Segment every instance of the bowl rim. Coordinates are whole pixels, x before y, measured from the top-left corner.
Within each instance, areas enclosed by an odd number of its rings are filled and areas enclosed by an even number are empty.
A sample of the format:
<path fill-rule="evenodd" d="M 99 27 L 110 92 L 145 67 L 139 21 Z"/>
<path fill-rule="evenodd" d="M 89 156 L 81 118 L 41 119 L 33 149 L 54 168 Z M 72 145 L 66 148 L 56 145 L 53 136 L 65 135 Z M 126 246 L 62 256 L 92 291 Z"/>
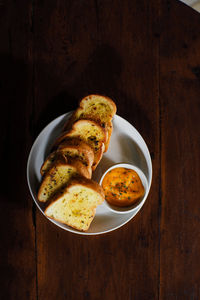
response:
<path fill-rule="evenodd" d="M 123 162 L 118 163 L 114 164 L 105 171 L 101 177 L 99 181 L 99 183 L 102 187 L 102 183 L 104 178 L 108 172 L 114 169 L 122 167 L 120 168 L 124 168 L 129 169 L 136 171 L 142 182 L 145 190 L 144 196 L 141 199 L 138 204 L 129 206 L 121 207 L 113 205 L 107 202 L 105 198 L 105 201 L 104 201 L 107 208 L 111 211 L 118 214 L 124 214 L 132 212 L 142 206 L 146 199 L 148 195 L 150 188 L 151 182 L 148 182 L 146 175 L 145 175 L 141 169 L 134 165 L 129 163 Z"/>

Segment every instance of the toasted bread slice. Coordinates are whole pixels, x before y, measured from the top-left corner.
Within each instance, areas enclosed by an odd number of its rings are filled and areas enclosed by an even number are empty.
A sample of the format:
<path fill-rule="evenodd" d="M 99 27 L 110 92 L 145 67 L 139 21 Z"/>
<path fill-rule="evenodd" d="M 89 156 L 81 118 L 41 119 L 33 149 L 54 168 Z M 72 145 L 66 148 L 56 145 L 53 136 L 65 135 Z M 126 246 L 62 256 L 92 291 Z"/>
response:
<path fill-rule="evenodd" d="M 57 151 L 53 151 L 55 152 L 50 153 L 42 165 L 40 171 L 41 175 L 44 176 L 44 175 L 51 167 L 58 157 L 59 153 Z"/>
<path fill-rule="evenodd" d="M 92 169 L 90 165 L 89 167 L 84 164 L 80 159 L 73 157 L 75 158 L 71 157 L 67 157 L 68 163 L 73 166 L 76 167 L 79 174 L 86 178 L 91 179 L 92 175 Z"/>
<path fill-rule="evenodd" d="M 60 163 L 62 162 L 56 162 L 45 175 L 40 186 L 38 193 L 38 200 L 42 202 L 46 202 L 47 201 L 62 187 L 68 183 L 71 177 L 78 174 L 77 168 L 68 164 Z"/>
<path fill-rule="evenodd" d="M 70 179 L 75 176 L 79 174 L 85 177 L 90 178 L 91 178 L 91 175 L 81 161 L 75 159 L 71 161 L 68 163 L 59 159 L 60 160 L 55 160 L 54 164 L 51 167 L 45 174 L 44 176 L 38 192 L 38 200 L 42 202 L 45 202 L 49 200 L 59 189 L 68 184 Z"/>
<path fill-rule="evenodd" d="M 64 131 L 68 130 L 72 127 L 73 123 L 77 121 L 77 120 L 84 119 L 94 120 L 96 122 L 101 126 L 106 129 L 108 133 L 107 138 L 105 142 L 105 149 L 104 151 L 106 152 L 108 148 L 110 139 L 112 132 L 112 122 L 111 122 L 113 117 L 116 113 L 116 106 L 114 102 L 109 98 L 104 96 L 98 95 L 89 95 L 81 100 L 78 108 L 72 115 L 68 122 L 67 121 L 64 127 Z"/>
<path fill-rule="evenodd" d="M 106 128 L 108 133 L 108 137 L 107 140 L 105 144 L 105 148 L 104 152 L 106 152 L 107 151 L 109 146 L 110 140 L 112 133 L 113 128 L 112 121 L 111 121 L 107 123 L 106 124 Z"/>
<path fill-rule="evenodd" d="M 71 130 L 63 133 L 54 143 L 54 147 L 56 147 L 66 139 L 73 138 L 78 138 L 85 142 L 93 149 L 94 155 L 94 162 L 92 168 L 94 171 L 102 157 L 105 148 L 105 144 L 104 144 L 107 139 L 107 131 L 98 124 L 96 122 L 89 120 L 78 120 L 78 121 L 74 123 Z"/>
<path fill-rule="evenodd" d="M 60 156 L 64 156 L 70 164 L 71 163 L 75 163 L 75 158 L 77 161 L 77 163 L 81 162 L 87 169 L 88 177 L 87 175 L 84 177 L 91 178 L 92 172 L 92 165 L 94 161 L 94 153 L 91 147 L 85 143 L 78 139 L 69 139 L 60 144 L 57 150 L 51 153 L 47 158 L 43 164 L 40 170 L 42 177 L 49 170 L 51 166 Z"/>
<path fill-rule="evenodd" d="M 60 145 L 59 143 L 58 150 L 61 151 L 64 155 L 68 155 L 71 157 L 78 158 L 87 166 L 92 167 L 94 160 L 94 153 L 92 149 L 88 144 L 81 140 L 76 138 L 70 138 L 72 139 L 64 140 Z"/>
<path fill-rule="evenodd" d="M 82 178 L 78 179 L 72 179 L 67 187 L 63 189 L 61 193 L 52 199 L 50 203 L 45 210 L 45 215 L 48 217 L 81 231 L 87 231 L 95 215 L 96 207 L 104 201 L 104 195 L 103 190 L 100 185 L 93 181 Z"/>

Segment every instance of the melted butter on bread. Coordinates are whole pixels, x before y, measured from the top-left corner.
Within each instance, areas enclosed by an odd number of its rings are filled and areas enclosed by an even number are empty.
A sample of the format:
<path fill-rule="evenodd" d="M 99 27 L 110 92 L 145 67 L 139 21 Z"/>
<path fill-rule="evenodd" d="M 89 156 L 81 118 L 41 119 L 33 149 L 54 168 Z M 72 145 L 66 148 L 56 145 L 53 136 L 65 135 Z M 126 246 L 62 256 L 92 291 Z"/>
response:
<path fill-rule="evenodd" d="M 112 122 L 111 122 L 113 117 L 116 113 L 116 106 L 112 99 L 109 98 L 105 96 L 99 95 L 93 95 L 95 94 L 87 96 L 80 101 L 78 109 L 72 114 L 71 118 L 67 122 L 64 127 L 64 130 L 70 129 L 77 120 L 84 119 L 94 120 L 96 122 L 101 126 L 106 129 L 107 133 L 107 136 L 105 142 L 105 149 L 104 151 L 106 152 L 108 148 L 110 139 L 112 132 Z"/>
<path fill-rule="evenodd" d="M 86 231 L 89 227 L 94 217 L 96 211 L 96 207 L 104 201 L 104 194 L 102 188 L 94 181 L 83 178 L 79 178 L 78 180 L 72 180 L 70 185 L 59 194 L 48 206 L 45 211 L 46 216 L 63 223 L 69 226 L 82 231 Z"/>
<path fill-rule="evenodd" d="M 72 129 L 68 131 L 63 133 L 54 143 L 54 147 L 58 146 L 61 142 L 68 138 L 78 138 L 87 143 L 93 149 L 94 153 L 94 157 L 93 170 L 94 170 L 100 161 L 102 157 L 105 147 L 105 142 L 107 139 L 107 131 L 103 128 L 97 123 L 93 121 L 89 120 L 79 120 L 73 124 Z"/>

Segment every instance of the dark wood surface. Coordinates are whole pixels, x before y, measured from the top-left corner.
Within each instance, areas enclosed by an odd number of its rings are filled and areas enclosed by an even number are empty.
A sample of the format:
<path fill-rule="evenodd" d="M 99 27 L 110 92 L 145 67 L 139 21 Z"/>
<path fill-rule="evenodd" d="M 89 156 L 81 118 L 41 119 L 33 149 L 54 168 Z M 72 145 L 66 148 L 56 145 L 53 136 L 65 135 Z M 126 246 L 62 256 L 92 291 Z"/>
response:
<path fill-rule="evenodd" d="M 0 299 L 74 300 L 81 299 L 96 300 L 100 299 L 111 300 L 150 300 L 163 299 L 200 300 L 200 123 L 200 14 L 176 0 L 130 1 L 36 1 L 8 1 L 0 0 L 0 81 L 1 103 L 1 165 L 2 169 L 0 197 L 1 209 L 0 217 L 1 223 L 1 278 Z M 128 224 L 113 232 L 98 236 L 82 236 L 70 233 L 58 228 L 46 219 L 36 208 L 29 192 L 26 180 L 26 167 L 28 155 L 33 142 L 43 127 L 56 117 L 76 107 L 79 99 L 90 93 L 98 93 L 108 95 L 116 101 L 119 114 L 135 126 L 143 136 L 150 150 L 153 164 L 153 178 L 151 190 L 147 200 L 140 212 Z"/>

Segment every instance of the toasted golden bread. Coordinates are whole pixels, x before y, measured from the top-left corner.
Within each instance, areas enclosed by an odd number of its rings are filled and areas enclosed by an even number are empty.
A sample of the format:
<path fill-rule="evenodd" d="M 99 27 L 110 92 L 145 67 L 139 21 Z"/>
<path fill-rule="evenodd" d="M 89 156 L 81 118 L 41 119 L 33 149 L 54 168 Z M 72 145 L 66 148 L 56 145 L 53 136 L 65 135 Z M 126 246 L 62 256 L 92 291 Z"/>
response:
<path fill-rule="evenodd" d="M 67 139 L 69 140 L 65 140 L 59 145 L 57 150 L 51 153 L 50 154 L 45 161 L 42 166 L 40 170 L 42 177 L 49 170 L 51 166 L 60 156 L 64 156 L 67 159 L 68 163 L 75 163 L 75 159 L 80 165 L 79 161 L 87 168 L 88 174 L 87 178 L 91 178 L 92 172 L 92 168 L 91 170 L 94 160 L 94 153 L 92 149 L 89 145 L 78 139 Z"/>
<path fill-rule="evenodd" d="M 88 170 L 86 166 L 84 166 L 82 162 L 76 159 L 72 159 L 68 164 L 68 161 L 64 158 L 65 162 L 60 159 L 56 159 L 52 166 L 50 168 L 45 174 L 44 176 L 38 192 L 38 200 L 42 202 L 45 202 L 49 200 L 55 193 L 59 191 L 59 189 L 68 184 L 70 179 L 74 176 L 78 175 L 79 174 L 87 178 L 91 178 L 91 174 Z"/>
<path fill-rule="evenodd" d="M 40 171 L 40 172 L 43 177 L 45 173 L 49 170 L 52 165 L 58 158 L 59 153 L 57 151 L 53 151 L 55 152 L 50 153 L 42 165 Z"/>
<path fill-rule="evenodd" d="M 85 142 L 93 149 L 94 155 L 94 162 L 92 168 L 94 171 L 102 157 L 105 147 L 105 142 L 107 139 L 107 131 L 103 128 L 97 123 L 93 121 L 89 120 L 79 120 L 73 124 L 72 129 L 68 131 L 63 133 L 54 143 L 54 147 L 56 147 L 65 140 L 69 138 L 78 138 Z"/>
<path fill-rule="evenodd" d="M 116 105 L 110 98 L 98 95 L 89 95 L 81 100 L 78 108 L 72 115 L 64 127 L 64 132 L 55 140 L 52 150 L 53 152 L 47 157 L 40 170 L 43 177 L 38 193 L 38 200 L 45 203 L 45 215 L 48 217 L 72 227 L 78 230 L 87 231 L 95 215 L 97 205 L 101 204 L 104 200 L 104 193 L 102 187 L 97 183 L 91 180 L 92 171 L 95 170 L 102 157 L 103 152 L 107 151 L 112 131 L 112 119 L 116 111 Z"/>
<path fill-rule="evenodd" d="M 72 179 L 70 183 L 67 187 L 62 190 L 62 193 L 56 195 L 50 202 L 50 203 L 45 210 L 45 215 L 48 217 L 81 231 L 87 231 L 95 215 L 96 207 L 104 201 L 104 196 L 103 189 L 94 181 L 79 177 L 78 179 Z"/>
<path fill-rule="evenodd" d="M 84 119 L 93 120 L 99 124 L 104 128 L 108 131 L 107 139 L 105 142 L 105 148 L 104 152 L 106 152 L 108 148 L 110 139 L 112 132 L 112 122 L 111 122 L 113 117 L 116 113 L 116 106 L 114 102 L 109 98 L 104 96 L 98 95 L 89 95 L 80 101 L 78 109 L 73 113 L 71 117 L 66 123 L 64 127 L 64 131 L 69 130 L 77 120 Z"/>
<path fill-rule="evenodd" d="M 60 145 L 59 143 L 58 150 L 61 151 L 64 155 L 68 155 L 75 158 L 77 157 L 78 158 L 87 166 L 92 167 L 94 160 L 94 153 L 92 148 L 86 143 L 80 139 L 74 138 L 70 138 L 72 139 L 68 139 L 64 140 Z"/>

